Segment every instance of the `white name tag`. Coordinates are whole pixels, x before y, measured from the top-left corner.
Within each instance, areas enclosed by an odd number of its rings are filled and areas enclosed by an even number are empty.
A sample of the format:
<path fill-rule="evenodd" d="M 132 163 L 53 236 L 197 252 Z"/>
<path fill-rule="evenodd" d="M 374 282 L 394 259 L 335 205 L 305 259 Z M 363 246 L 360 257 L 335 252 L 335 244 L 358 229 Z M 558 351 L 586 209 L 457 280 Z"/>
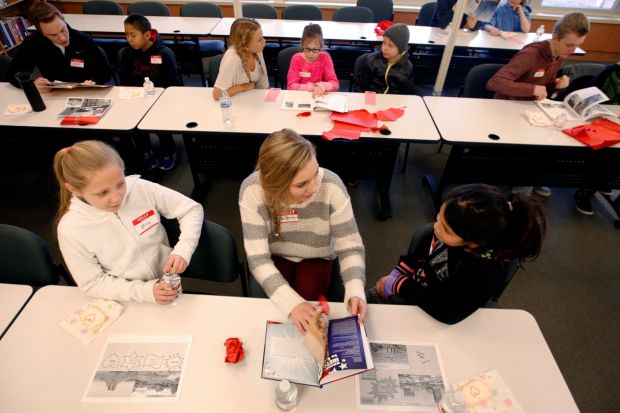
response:
<path fill-rule="evenodd" d="M 283 223 L 289 223 L 298 222 L 299 220 L 299 211 L 297 210 L 289 210 L 285 211 L 280 212 L 280 222 Z"/>
<path fill-rule="evenodd" d="M 300 71 L 300 77 L 304 78 L 308 78 L 311 77 L 311 72 L 305 71 Z"/>
<path fill-rule="evenodd" d="M 132 220 L 133 230 L 139 235 L 143 234 L 152 228 L 153 228 L 159 223 L 155 214 L 154 210 L 150 210 Z"/>
<path fill-rule="evenodd" d="M 80 68 L 84 68 L 85 64 L 84 60 L 72 58 L 70 61 L 70 66 L 73 67 Z"/>
<path fill-rule="evenodd" d="M 533 77 L 536 78 L 540 78 L 544 76 L 546 72 L 545 69 L 540 69 L 536 70 Z"/>
<path fill-rule="evenodd" d="M 161 55 L 152 55 L 150 58 L 151 65 L 152 64 L 162 64 L 162 59 Z"/>

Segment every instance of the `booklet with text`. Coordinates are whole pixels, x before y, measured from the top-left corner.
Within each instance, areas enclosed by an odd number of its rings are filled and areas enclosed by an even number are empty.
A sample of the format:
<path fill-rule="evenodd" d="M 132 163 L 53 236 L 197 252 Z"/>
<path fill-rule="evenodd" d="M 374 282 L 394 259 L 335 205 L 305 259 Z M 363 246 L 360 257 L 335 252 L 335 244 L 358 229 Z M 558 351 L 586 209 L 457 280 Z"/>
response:
<path fill-rule="evenodd" d="M 563 101 L 559 102 L 546 99 L 536 102 L 537 104 L 548 117 L 555 121 L 564 117 L 567 120 L 571 120 L 584 121 L 606 116 L 617 116 L 617 115 L 598 104 L 610 100 L 601 90 L 596 87 L 590 87 L 575 91 L 567 95 Z"/>
<path fill-rule="evenodd" d="M 282 101 L 281 109 L 286 110 L 315 111 L 332 111 L 344 113 L 348 111 L 347 100 L 347 96 L 338 94 L 329 93 L 321 97 L 313 98 L 311 93 L 309 92 L 286 91 Z"/>
<path fill-rule="evenodd" d="M 326 321 L 317 319 L 313 326 L 309 328 L 305 335 L 301 334 L 294 323 L 285 323 L 267 322 L 265 340 L 262 372 L 261 377 L 266 379 L 281 380 L 286 379 L 295 383 L 320 387 L 325 384 L 364 372 L 374 368 L 369 345 L 364 326 L 358 322 L 358 315 Z"/>
<path fill-rule="evenodd" d="M 66 89 L 89 88 L 107 88 L 112 87 L 112 85 L 90 84 L 86 84 L 79 82 L 65 82 L 56 80 L 45 84 L 45 86 L 54 89 Z"/>
<path fill-rule="evenodd" d="M 62 125 L 83 124 L 96 124 L 99 120 L 110 108 L 112 100 L 107 98 L 93 98 L 69 97 L 67 100 L 65 109 L 57 115 L 64 117 L 61 122 Z"/>

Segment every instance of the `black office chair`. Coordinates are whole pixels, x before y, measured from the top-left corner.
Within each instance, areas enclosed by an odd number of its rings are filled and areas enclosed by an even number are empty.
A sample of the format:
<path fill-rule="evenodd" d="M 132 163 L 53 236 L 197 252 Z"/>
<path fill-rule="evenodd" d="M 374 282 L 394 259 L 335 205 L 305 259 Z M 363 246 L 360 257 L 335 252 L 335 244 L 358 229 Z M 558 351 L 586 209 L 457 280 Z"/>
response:
<path fill-rule="evenodd" d="M 61 275 L 72 285 L 75 285 L 60 265 L 54 263 L 48 248 L 44 241 L 36 234 L 26 229 L 12 225 L 0 224 L 0 282 L 12 284 L 24 284 L 39 287 L 58 284 Z"/>
<path fill-rule="evenodd" d="M 277 58 L 277 76 L 279 84 L 282 89 L 286 89 L 287 85 L 287 77 L 290 65 L 291 60 L 294 54 L 300 52 L 302 48 L 294 46 L 284 48 L 278 53 Z"/>
<path fill-rule="evenodd" d="M 218 5 L 211 3 L 201 1 L 182 4 L 180 11 L 180 16 L 185 17 L 209 17 L 222 18 L 222 13 L 220 8 Z M 219 40 L 200 40 L 199 43 L 200 53 L 200 57 L 208 57 L 224 53 L 225 49 L 225 45 L 223 41 Z M 195 47 L 194 42 L 184 42 L 184 47 L 190 50 Z M 201 59 L 197 59 L 196 64 L 202 65 Z"/>
<path fill-rule="evenodd" d="M 223 57 L 223 54 L 217 55 L 210 58 L 209 62 L 208 75 L 208 80 L 209 86 L 213 87 L 219 73 L 220 64 Z"/>
<path fill-rule="evenodd" d="M 234 283 L 241 274 L 242 289 L 244 296 L 247 296 L 247 287 L 245 283 L 244 268 L 239 261 L 236 243 L 231 233 L 224 226 L 208 220 L 204 220 L 202 230 L 197 247 L 186 270 L 181 277 L 228 283 Z M 179 225 L 177 220 L 162 218 L 162 224 L 166 231 L 171 246 L 175 245 L 178 241 L 180 233 Z"/>
<path fill-rule="evenodd" d="M 312 5 L 291 5 L 284 8 L 282 12 L 282 19 L 289 20 L 321 21 L 323 20 L 322 12 L 320 8 L 316 6 Z"/>
<path fill-rule="evenodd" d="M 416 25 L 423 26 L 431 26 L 431 22 L 434 11 L 436 6 L 436 2 L 430 2 L 422 5 L 420 11 L 416 20 Z"/>
<path fill-rule="evenodd" d="M 326 296 L 327 300 L 331 302 L 343 302 L 345 294 L 345 290 L 340 273 L 339 259 L 336 259 L 332 268 L 332 273 Z M 256 298 L 268 298 L 263 289 L 253 276 L 247 267 L 245 273 L 248 296 Z"/>
<path fill-rule="evenodd" d="M 123 9 L 117 2 L 108 0 L 91 0 L 84 3 L 83 8 L 83 14 L 100 15 L 123 15 Z"/>
<path fill-rule="evenodd" d="M 374 22 L 379 22 L 384 20 L 393 21 L 393 0 L 357 0 L 356 6 L 369 8 L 373 12 L 374 18 Z"/>
<path fill-rule="evenodd" d="M 489 300 L 485 307 L 499 307 L 498 301 L 504 291 L 510 282 L 514 277 L 519 268 L 519 259 L 515 258 L 507 263 L 504 272 L 504 281 L 501 286 Z M 422 242 L 430 239 L 434 229 L 433 230 L 434 223 L 430 223 L 418 228 L 413 234 L 408 249 L 408 254 L 410 254 L 418 248 L 419 248 Z"/>
<path fill-rule="evenodd" d="M 372 10 L 366 7 L 361 7 L 352 6 L 348 7 L 343 7 L 335 11 L 332 17 L 332 21 L 341 22 L 351 22 L 366 23 L 370 23 L 374 22 L 374 15 Z"/>
<path fill-rule="evenodd" d="M 556 77 L 559 77 L 565 75 L 570 78 L 570 83 L 568 87 L 559 91 L 555 99 L 556 100 L 561 101 L 569 94 L 577 90 L 587 87 L 594 78 L 596 76 L 605 68 L 606 65 L 594 63 L 577 63 L 575 64 L 567 65 L 561 68 Z"/>
<path fill-rule="evenodd" d="M 242 13 L 244 17 L 259 19 L 277 19 L 277 13 L 276 9 L 272 6 L 267 4 L 259 3 L 251 3 L 247 4 L 242 4 Z"/>
<path fill-rule="evenodd" d="M 495 63 L 490 63 L 486 64 L 482 64 L 471 68 L 466 77 L 463 92 L 463 97 L 472 98 L 480 98 L 489 99 L 493 98 L 494 92 L 487 90 L 486 85 L 488 81 L 497 71 L 503 67 L 503 64 Z"/>
<path fill-rule="evenodd" d="M 10 66 L 11 61 L 11 57 L 4 55 L 0 55 L 0 82 L 9 82 L 8 77 L 7 75 L 9 66 Z"/>
<path fill-rule="evenodd" d="M 138 13 L 147 16 L 170 16 L 170 11 L 166 4 L 154 1 L 139 1 L 134 3 L 129 3 L 127 11 L 128 11 L 128 14 Z"/>
<path fill-rule="evenodd" d="M 369 53 L 365 53 L 357 57 L 354 64 L 353 75 L 349 85 L 349 91 L 353 91 L 355 86 L 359 86 L 357 83 L 357 78 L 359 73 L 360 73 L 362 65 L 365 59 Z"/>

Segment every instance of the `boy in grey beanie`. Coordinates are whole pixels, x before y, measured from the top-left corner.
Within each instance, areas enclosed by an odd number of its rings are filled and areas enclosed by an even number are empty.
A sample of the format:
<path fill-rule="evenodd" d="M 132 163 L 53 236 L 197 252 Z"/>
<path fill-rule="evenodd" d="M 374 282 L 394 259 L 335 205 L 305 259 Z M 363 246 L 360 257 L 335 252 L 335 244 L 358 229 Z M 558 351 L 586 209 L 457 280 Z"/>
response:
<path fill-rule="evenodd" d="M 399 23 L 391 26 L 384 32 L 382 45 L 380 50 L 360 56 L 356 65 L 353 82 L 353 91 L 358 92 L 373 91 L 386 94 L 415 94 L 415 88 L 413 78 L 413 66 L 409 59 L 408 52 L 409 30 L 406 25 Z"/>

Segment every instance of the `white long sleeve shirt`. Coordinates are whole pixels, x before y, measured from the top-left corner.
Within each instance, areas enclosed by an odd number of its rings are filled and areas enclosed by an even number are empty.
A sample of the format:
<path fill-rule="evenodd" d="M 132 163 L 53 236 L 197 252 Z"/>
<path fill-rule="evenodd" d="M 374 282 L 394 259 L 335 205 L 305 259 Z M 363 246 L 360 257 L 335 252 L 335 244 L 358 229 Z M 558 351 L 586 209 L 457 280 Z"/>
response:
<path fill-rule="evenodd" d="M 163 267 L 170 254 L 181 256 L 189 263 L 200 236 L 204 214 L 202 206 L 189 198 L 173 190 L 142 179 L 135 175 L 126 177 L 127 190 L 119 210 L 115 213 L 104 211 L 90 205 L 74 196 L 67 212 L 60 221 L 57 230 L 60 249 L 69 270 L 79 287 L 89 296 L 114 300 L 131 300 L 141 302 L 154 302 L 153 285 L 163 272 Z M 178 219 L 181 231 L 178 243 L 171 249 L 165 230 L 160 222 L 160 216 L 170 219 Z"/>

